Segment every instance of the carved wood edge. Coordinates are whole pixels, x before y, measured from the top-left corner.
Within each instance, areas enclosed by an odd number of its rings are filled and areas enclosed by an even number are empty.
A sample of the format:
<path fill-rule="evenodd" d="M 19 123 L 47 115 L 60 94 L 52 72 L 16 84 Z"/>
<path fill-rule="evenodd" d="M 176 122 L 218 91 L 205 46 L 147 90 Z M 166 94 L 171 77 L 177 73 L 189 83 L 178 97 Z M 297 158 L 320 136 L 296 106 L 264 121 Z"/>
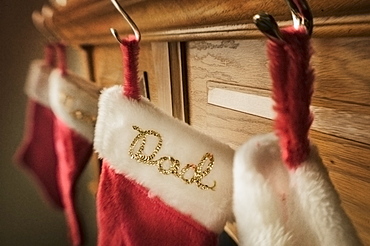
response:
<path fill-rule="evenodd" d="M 181 1 L 163 0 L 133 0 L 131 1 L 121 1 L 122 5 L 141 30 L 143 41 L 183 41 L 211 39 L 237 39 L 260 38 L 261 34 L 255 27 L 252 20 L 254 14 L 264 11 L 268 12 L 276 18 L 281 26 L 290 25 L 291 16 L 288 8 L 283 0 L 277 1 L 269 1 L 251 0 L 247 1 L 233 0 L 226 1 L 216 0 L 185 0 Z M 116 28 L 122 36 L 132 33 L 130 28 L 115 9 L 109 0 L 80 1 L 73 1 L 65 7 L 55 8 L 52 16 L 46 16 L 46 25 L 51 29 L 63 40 L 71 44 L 85 45 L 92 44 L 108 44 L 116 42 L 109 30 L 110 26 Z M 355 3 L 350 1 L 340 0 L 325 1 L 319 0 L 310 0 L 310 4 L 315 18 L 314 37 L 338 37 L 370 36 L 370 0 L 360 0 Z"/>

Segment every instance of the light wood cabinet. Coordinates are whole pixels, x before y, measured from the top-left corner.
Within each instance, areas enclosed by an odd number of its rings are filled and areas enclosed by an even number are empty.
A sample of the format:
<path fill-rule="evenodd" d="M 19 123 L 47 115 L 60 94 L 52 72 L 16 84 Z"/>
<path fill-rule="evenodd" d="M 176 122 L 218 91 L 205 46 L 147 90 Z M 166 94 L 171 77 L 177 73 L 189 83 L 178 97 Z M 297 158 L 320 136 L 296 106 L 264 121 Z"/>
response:
<path fill-rule="evenodd" d="M 151 101 L 170 114 L 189 123 L 194 127 L 236 148 L 253 135 L 272 131 L 271 117 L 264 111 L 269 102 L 263 100 L 253 107 L 244 107 L 243 98 L 256 95 L 262 98 L 269 98 L 271 84 L 268 72 L 265 44 L 265 39 L 252 24 L 252 15 L 266 10 L 279 19 L 281 25 L 290 24 L 290 13 L 284 1 L 236 0 L 225 1 L 213 0 L 189 0 L 183 1 L 161 0 L 150 1 L 128 0 L 120 1 L 142 32 L 140 63 L 140 74 L 146 74 Z M 325 164 L 330 172 L 330 176 L 342 199 L 344 208 L 349 215 L 365 245 L 370 245 L 370 62 L 370 0 L 351 1 L 339 0 L 328 1 L 310 0 L 310 4 L 315 18 L 313 45 L 315 51 L 312 61 L 316 74 L 315 91 L 313 101 L 315 120 L 310 134 L 313 141 L 318 145 Z M 122 74 L 121 55 L 118 44 L 108 31 L 110 27 L 117 28 L 122 35 L 131 33 L 129 28 L 108 0 L 69 0 L 65 7 L 55 6 L 54 15 L 47 18 L 47 25 L 69 44 L 78 47 L 84 47 L 87 54 L 80 62 L 86 63 L 90 71 L 90 78 L 104 86 L 121 83 Z M 234 231 L 232 225 L 228 230 Z"/>

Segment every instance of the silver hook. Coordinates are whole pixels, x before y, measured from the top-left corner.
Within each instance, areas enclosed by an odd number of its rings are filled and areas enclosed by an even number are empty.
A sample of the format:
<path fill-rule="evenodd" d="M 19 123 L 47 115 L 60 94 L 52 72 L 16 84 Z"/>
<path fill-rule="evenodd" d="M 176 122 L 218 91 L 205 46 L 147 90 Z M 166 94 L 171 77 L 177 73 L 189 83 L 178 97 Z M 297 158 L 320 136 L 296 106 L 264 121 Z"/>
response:
<path fill-rule="evenodd" d="M 312 13 L 309 6 L 305 0 L 286 0 L 291 12 L 293 20 L 293 24 L 296 29 L 303 25 L 306 28 L 308 35 L 312 36 L 313 24 L 313 18 Z M 258 29 L 268 37 L 276 41 L 284 41 L 284 40 L 281 34 L 278 26 L 275 19 L 270 15 L 266 13 L 261 13 L 263 14 L 258 14 L 253 17 L 254 22 Z"/>
<path fill-rule="evenodd" d="M 268 37 L 273 40 L 278 41 L 284 41 L 279 28 L 274 17 L 266 13 L 261 13 L 254 16 L 253 17 L 254 22 L 258 29 Z"/>
<path fill-rule="evenodd" d="M 127 22 L 130 26 L 138 42 L 139 41 L 141 40 L 141 34 L 138 28 L 134 22 L 117 1 L 118 0 L 111 0 L 111 1 L 115 7 Z M 116 29 L 112 28 L 109 29 L 118 42 L 122 44 L 122 42 L 120 38 Z"/>
<path fill-rule="evenodd" d="M 297 30 L 302 25 L 306 27 L 307 32 L 310 36 L 312 35 L 313 27 L 313 18 L 311 10 L 306 0 L 286 0 L 286 1 L 289 6 L 292 15 L 294 26 Z"/>

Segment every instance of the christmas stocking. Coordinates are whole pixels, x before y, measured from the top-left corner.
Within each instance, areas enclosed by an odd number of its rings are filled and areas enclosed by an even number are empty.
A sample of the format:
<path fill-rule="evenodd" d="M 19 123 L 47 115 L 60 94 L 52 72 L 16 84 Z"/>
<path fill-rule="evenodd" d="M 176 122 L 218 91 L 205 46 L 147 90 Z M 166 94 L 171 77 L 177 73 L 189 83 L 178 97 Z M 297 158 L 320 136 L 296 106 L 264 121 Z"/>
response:
<path fill-rule="evenodd" d="M 222 231 L 227 219 L 231 218 L 231 207 L 232 185 L 231 177 L 233 149 L 193 129 L 188 125 L 167 115 L 138 94 L 137 77 L 137 65 L 138 43 L 134 38 L 122 41 L 121 47 L 124 55 L 125 75 L 125 87 L 115 86 L 105 90 L 99 100 L 99 110 L 95 133 L 94 146 L 104 162 L 97 196 L 98 222 L 98 245 L 202 245 L 217 245 L 217 235 Z"/>
<path fill-rule="evenodd" d="M 50 76 L 50 87 L 49 94 L 51 107 L 55 115 L 54 124 L 55 147 L 58 161 L 58 183 L 67 223 L 69 227 L 69 232 L 73 245 L 81 245 L 81 231 L 75 205 L 75 189 L 76 183 L 83 170 L 91 157 L 94 128 L 97 112 L 97 106 L 100 89 L 95 84 L 80 77 L 70 72 L 63 72 L 63 69 L 54 69 Z"/>
<path fill-rule="evenodd" d="M 310 146 L 310 155 L 294 170 L 287 168 L 281 157 L 281 150 L 278 137 L 274 133 L 253 137 L 236 152 L 234 160 L 234 212 L 237 222 L 240 245 L 289 246 L 334 245 L 338 246 L 361 245 L 359 241 L 353 226 L 341 206 L 339 197 L 332 184 L 315 146 Z"/>
<path fill-rule="evenodd" d="M 234 160 L 234 213 L 236 218 L 241 245 L 261 245 L 265 246 L 290 245 L 320 245 L 324 246 L 329 245 L 361 245 L 354 228 L 341 206 L 339 197 L 332 184 L 320 157 L 316 147 L 309 142 L 308 133 L 312 120 L 312 116 L 309 108 L 311 100 L 313 79 L 313 71 L 309 64 L 311 53 L 309 37 L 303 28 L 295 29 L 289 28 L 281 31 L 285 42 L 269 41 L 268 46 L 268 53 L 270 61 L 270 71 L 273 82 L 273 97 L 275 101 L 274 109 L 277 113 L 275 124 L 276 133 L 257 136 L 251 139 L 236 152 Z"/>
<path fill-rule="evenodd" d="M 54 126 L 53 121 L 54 115 L 50 108 L 49 99 L 49 84 L 48 79 L 51 71 L 54 65 L 55 53 L 54 45 L 47 45 L 45 49 L 45 60 L 36 60 L 32 62 L 28 75 L 25 87 L 25 91 L 28 97 L 28 103 L 26 117 L 26 125 L 23 139 L 14 157 L 15 162 L 28 169 L 37 180 L 42 190 L 50 202 L 56 207 L 63 208 L 62 204 L 57 181 L 57 159 L 54 144 Z"/>

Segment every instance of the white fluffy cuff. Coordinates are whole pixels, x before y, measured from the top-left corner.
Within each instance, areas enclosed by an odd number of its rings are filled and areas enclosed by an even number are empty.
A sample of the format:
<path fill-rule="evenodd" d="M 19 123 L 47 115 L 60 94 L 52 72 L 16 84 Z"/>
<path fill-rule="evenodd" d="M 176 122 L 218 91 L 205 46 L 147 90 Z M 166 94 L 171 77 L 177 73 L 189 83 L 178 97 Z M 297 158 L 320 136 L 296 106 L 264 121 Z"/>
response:
<path fill-rule="evenodd" d="M 292 245 L 308 246 L 315 245 L 334 245 L 338 246 L 361 245 L 353 226 L 341 207 L 339 197 L 332 184 L 316 148 L 311 145 L 311 152 L 307 160 L 295 170 L 288 170 L 281 160 L 278 139 L 274 134 L 267 134 L 253 137 L 237 151 L 234 160 L 234 202 L 233 206 L 236 218 L 241 245 L 265 246 Z"/>
<path fill-rule="evenodd" d="M 94 146 L 100 156 L 108 161 L 111 167 L 116 172 L 122 174 L 149 189 L 151 195 L 157 196 L 170 206 L 181 212 L 190 216 L 208 229 L 217 233 L 221 232 L 227 220 L 231 216 L 232 180 L 232 160 L 234 152 L 230 147 L 207 136 L 184 123 L 167 115 L 143 98 L 139 102 L 122 96 L 122 87 L 115 86 L 104 91 L 101 96 L 99 103 L 99 110 L 94 142 Z M 183 180 L 188 179 L 188 184 Z"/>
<path fill-rule="evenodd" d="M 33 100 L 47 107 L 50 107 L 49 100 L 49 81 L 48 81 L 51 70 L 52 72 L 52 67 L 46 65 L 44 60 L 33 60 L 30 65 L 24 89 L 27 96 Z"/>
<path fill-rule="evenodd" d="M 73 129 L 91 142 L 93 142 L 94 127 L 96 120 L 98 108 L 98 101 L 100 89 L 96 84 L 70 72 L 66 75 L 62 75 L 60 69 L 54 69 L 50 75 L 49 80 L 49 90 L 50 106 L 56 116 Z"/>

